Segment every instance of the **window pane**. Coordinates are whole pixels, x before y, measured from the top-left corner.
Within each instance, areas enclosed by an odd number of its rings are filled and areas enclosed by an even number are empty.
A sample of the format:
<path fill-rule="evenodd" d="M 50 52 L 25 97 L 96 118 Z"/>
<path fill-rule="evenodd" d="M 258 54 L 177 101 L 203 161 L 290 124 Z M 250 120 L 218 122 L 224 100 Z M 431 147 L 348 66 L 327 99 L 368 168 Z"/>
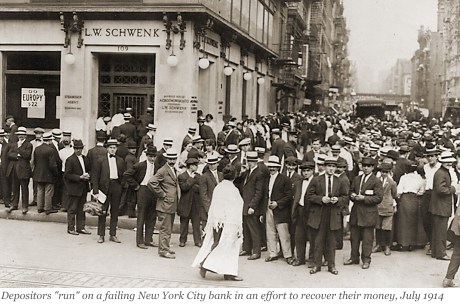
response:
<path fill-rule="evenodd" d="M 232 23 L 237 24 L 235 25 L 240 25 L 241 17 L 240 19 L 241 9 L 241 0 L 233 0 L 232 9 Z"/>
<path fill-rule="evenodd" d="M 264 13 L 264 29 L 263 42 L 266 43 L 267 43 L 268 37 L 268 17 L 269 13 L 265 8 Z"/>
<path fill-rule="evenodd" d="M 257 19 L 257 34 L 256 39 L 260 41 L 262 41 L 263 33 L 263 28 L 264 6 L 259 2 L 258 1 Z"/>
<path fill-rule="evenodd" d="M 270 12 L 268 15 L 268 39 L 267 43 L 268 45 L 272 43 L 273 29 L 273 16 Z"/>
<path fill-rule="evenodd" d="M 242 1 L 241 18 L 241 26 L 243 30 L 248 31 L 249 31 L 249 25 L 250 7 L 250 1 L 246 0 L 244 1 Z"/>
<path fill-rule="evenodd" d="M 257 29 L 257 8 L 258 0 L 251 0 L 250 13 L 250 19 L 249 32 L 250 36 L 251 36 L 255 38 L 256 37 Z"/>
<path fill-rule="evenodd" d="M 8 52 L 7 61 L 7 70 L 30 70 L 53 71 L 60 71 L 60 52 Z"/>

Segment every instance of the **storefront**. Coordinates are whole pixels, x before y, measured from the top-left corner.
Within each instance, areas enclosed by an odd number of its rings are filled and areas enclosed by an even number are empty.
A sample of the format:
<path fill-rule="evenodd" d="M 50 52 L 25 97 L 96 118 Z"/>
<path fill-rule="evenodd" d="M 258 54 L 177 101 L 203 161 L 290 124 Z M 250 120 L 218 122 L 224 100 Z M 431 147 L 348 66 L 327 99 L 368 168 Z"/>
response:
<path fill-rule="evenodd" d="M 173 137 L 178 146 L 190 126 L 195 124 L 198 111 L 213 114 L 217 127 L 221 128 L 225 118 L 233 116 L 240 120 L 249 117 L 255 118 L 257 114 L 264 115 L 271 111 L 269 103 L 271 78 L 268 72 L 267 57 L 258 58 L 245 46 L 243 50 L 237 42 L 223 43 L 222 36 L 208 29 L 204 35 L 198 30 L 201 25 L 187 20 L 184 33 L 170 33 L 171 45 L 168 49 L 168 38 L 163 20 L 118 20 L 114 18 L 82 21 L 80 31 L 69 31 L 68 41 L 59 19 L 23 20 L 1 20 L 0 35 L 1 96 L 2 101 L 1 118 L 11 113 L 16 119 L 17 123 L 31 130 L 38 126 L 48 129 L 57 128 L 72 131 L 73 137 L 82 139 L 90 147 L 94 144 L 96 119 L 100 116 L 112 116 L 120 108 L 132 107 L 135 116 L 143 115 L 148 107 L 154 107 L 154 119 L 157 126 L 156 144 L 159 148 L 164 137 Z M 74 18 L 71 13 L 65 13 L 60 21 Z M 175 22 L 177 17 L 172 12 L 169 17 Z"/>

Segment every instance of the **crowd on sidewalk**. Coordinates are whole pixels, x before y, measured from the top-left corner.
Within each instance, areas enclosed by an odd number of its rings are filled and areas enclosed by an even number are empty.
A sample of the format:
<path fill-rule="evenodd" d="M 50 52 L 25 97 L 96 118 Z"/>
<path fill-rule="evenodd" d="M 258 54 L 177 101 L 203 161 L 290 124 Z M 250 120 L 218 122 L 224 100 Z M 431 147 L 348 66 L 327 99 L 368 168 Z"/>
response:
<path fill-rule="evenodd" d="M 81 140 L 72 138 L 71 133 L 56 129 L 49 133 L 38 127 L 34 129 L 35 139 L 26 141 L 26 128 L 15 125 L 13 116 L 8 116 L 0 133 L 1 158 L 0 171 L 1 196 L 8 213 L 19 208 L 20 201 L 23 215 L 28 212 L 30 177 L 33 182 L 33 204 L 37 204 L 39 213 L 53 214 L 60 209 L 66 211 L 68 216 L 67 232 L 71 235 L 92 234 L 85 227 L 84 204 L 90 191 L 93 198 L 103 204 L 103 211 L 98 218 L 98 243 L 105 243 L 106 217 L 110 214 L 109 241 L 119 243 L 116 233 L 118 216 L 123 215 L 137 219 L 136 244 L 138 248 L 157 247 L 160 257 L 174 259 L 176 254 L 169 246 L 175 214 L 180 218 L 180 247 L 186 246 L 190 221 L 194 246 L 204 247 L 203 234 L 214 234 L 213 242 L 207 242 L 208 252 L 216 248 L 220 242 L 228 242 L 222 221 L 216 221 L 215 217 L 230 218 L 230 225 L 234 226 L 232 246 L 238 245 L 238 255 L 257 261 L 266 250 L 265 262 L 283 259 L 291 266 L 308 265 L 310 274 L 319 273 L 324 266 L 333 276 L 339 273 L 335 260 L 335 251 L 343 248 L 344 240 L 351 240 L 351 254 L 343 265 L 361 265 L 362 269 L 370 269 L 372 255 L 391 255 L 392 251 L 411 251 L 423 248 L 429 258 L 450 261 L 443 287 L 451 287 L 460 263 L 460 226 L 456 215 L 457 199 L 460 192 L 460 131 L 449 122 L 428 121 L 424 122 L 402 120 L 386 121 L 371 117 L 363 119 L 344 114 L 329 115 L 313 112 L 275 113 L 241 122 L 234 118 L 226 122 L 222 130 L 217 130 L 212 115 L 198 116 L 196 125 L 190 126 L 181 144 L 170 138 L 160 139 L 163 146 L 159 150 L 154 146 L 156 129 L 150 107 L 139 119 L 132 116 L 132 109 L 122 109 L 112 117 L 100 117 L 96 123 L 96 145 L 83 154 L 85 146 Z M 220 184 L 228 192 L 233 192 L 232 185 L 243 201 L 233 207 L 242 219 L 240 227 L 231 204 L 225 202 L 223 194 L 213 197 L 214 191 Z M 226 280 L 242 280 L 238 275 L 237 260 L 231 260 L 229 269 L 224 272 Z M 203 277 L 211 268 L 203 269 L 204 260 L 194 262 Z M 159 230 L 159 241 L 153 240 L 153 230 L 156 225 Z M 215 212 L 217 204 L 228 212 Z M 448 247 L 453 247 L 452 257 L 447 256 Z M 208 224 L 208 213 L 214 215 Z"/>

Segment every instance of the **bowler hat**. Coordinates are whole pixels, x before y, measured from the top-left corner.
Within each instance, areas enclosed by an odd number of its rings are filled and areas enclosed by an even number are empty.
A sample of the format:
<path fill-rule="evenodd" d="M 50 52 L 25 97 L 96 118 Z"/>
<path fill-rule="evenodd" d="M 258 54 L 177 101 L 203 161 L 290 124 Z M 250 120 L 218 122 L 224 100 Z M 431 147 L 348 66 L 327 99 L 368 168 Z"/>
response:
<path fill-rule="evenodd" d="M 315 168 L 315 164 L 313 162 L 309 161 L 302 163 L 299 167 L 301 170 L 306 169 L 313 169 Z"/>
<path fill-rule="evenodd" d="M 82 141 L 83 140 L 76 139 L 78 140 L 74 140 L 73 142 L 73 145 L 74 149 L 81 149 L 85 146 L 84 145 Z"/>
<path fill-rule="evenodd" d="M 145 152 L 146 155 L 149 156 L 155 156 L 157 154 L 157 150 L 156 146 L 151 145 L 149 146 L 148 146 Z"/>
<path fill-rule="evenodd" d="M 188 158 L 185 163 L 187 164 L 185 165 L 198 165 L 199 161 L 198 159 L 194 158 Z"/>
<path fill-rule="evenodd" d="M 367 157 L 366 157 L 364 158 L 363 158 L 361 163 L 363 164 L 361 165 L 373 165 L 374 167 L 375 163 L 375 159 Z"/>

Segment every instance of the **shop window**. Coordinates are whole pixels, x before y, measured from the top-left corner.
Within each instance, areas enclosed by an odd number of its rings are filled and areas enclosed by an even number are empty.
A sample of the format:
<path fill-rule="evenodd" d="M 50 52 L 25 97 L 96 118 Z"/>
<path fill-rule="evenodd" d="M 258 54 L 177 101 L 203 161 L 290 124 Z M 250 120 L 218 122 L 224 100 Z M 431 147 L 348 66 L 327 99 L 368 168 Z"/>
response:
<path fill-rule="evenodd" d="M 60 126 L 57 116 L 56 104 L 60 94 L 60 70 L 61 56 L 60 52 L 6 52 L 4 58 L 6 62 L 5 77 L 5 115 L 14 115 L 17 125 L 33 128 L 39 126 L 43 128 L 56 128 Z M 23 98 L 22 92 L 26 89 L 36 89 L 37 95 L 33 96 L 40 96 L 43 91 L 44 95 L 44 103 L 43 107 L 37 107 L 35 103 L 31 103 L 29 107 L 22 107 L 21 102 Z"/>

